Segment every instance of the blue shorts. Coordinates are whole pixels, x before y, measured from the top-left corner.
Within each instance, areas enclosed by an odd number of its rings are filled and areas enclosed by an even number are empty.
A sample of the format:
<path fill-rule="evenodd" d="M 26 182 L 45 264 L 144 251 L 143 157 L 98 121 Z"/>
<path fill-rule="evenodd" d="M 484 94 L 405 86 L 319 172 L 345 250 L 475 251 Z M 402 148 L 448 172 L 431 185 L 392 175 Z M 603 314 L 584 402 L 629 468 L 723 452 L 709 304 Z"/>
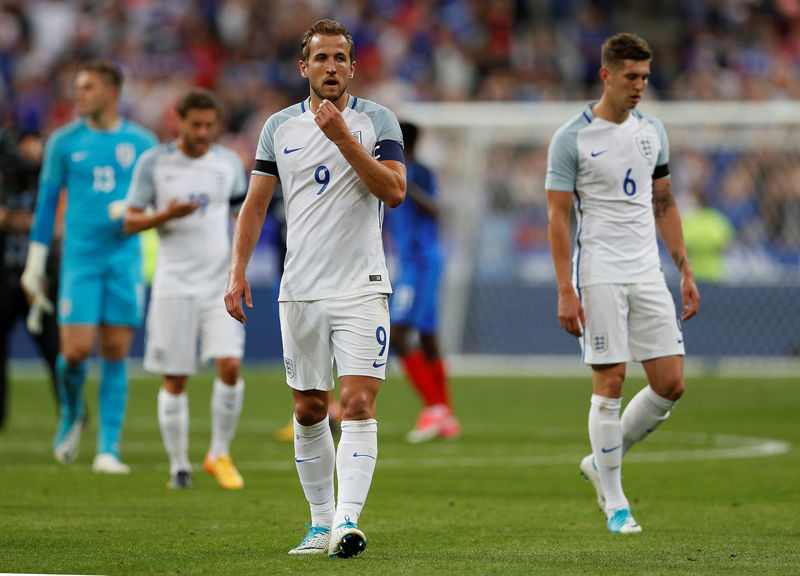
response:
<path fill-rule="evenodd" d="M 144 298 L 145 294 L 141 255 L 117 252 L 102 258 L 63 258 L 61 268 L 58 307 L 59 324 L 119 325 L 137 327 L 141 324 L 144 312 Z"/>
<path fill-rule="evenodd" d="M 433 252 L 423 259 L 414 261 L 404 262 L 400 277 L 392 282 L 393 294 L 390 300 L 390 312 L 392 324 L 412 327 L 422 334 L 436 333 L 438 326 L 438 294 L 443 265 L 441 255 Z"/>

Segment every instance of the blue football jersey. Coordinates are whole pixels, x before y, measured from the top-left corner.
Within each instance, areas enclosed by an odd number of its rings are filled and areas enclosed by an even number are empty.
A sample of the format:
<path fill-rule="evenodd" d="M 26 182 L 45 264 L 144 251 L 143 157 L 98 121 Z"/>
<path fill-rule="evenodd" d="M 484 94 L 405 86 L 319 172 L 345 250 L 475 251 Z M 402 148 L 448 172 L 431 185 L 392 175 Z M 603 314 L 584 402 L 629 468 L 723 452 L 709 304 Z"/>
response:
<path fill-rule="evenodd" d="M 438 252 L 438 225 L 436 219 L 425 213 L 408 193 L 405 201 L 389 213 L 389 227 L 401 260 L 405 263 L 409 260 L 424 258 L 429 252 Z M 432 171 L 424 165 L 416 162 L 407 162 L 407 177 L 408 187 L 416 186 L 429 196 L 435 197 L 437 192 L 436 180 Z"/>
<path fill-rule="evenodd" d="M 66 188 L 67 194 L 63 248 L 64 256 L 99 256 L 120 250 L 139 251 L 138 235 L 125 235 L 119 221 L 113 221 L 109 214 L 109 203 L 126 199 L 135 163 L 141 154 L 158 143 L 156 135 L 135 123 L 123 119 L 115 130 L 101 131 L 91 128 L 82 117 L 55 131 L 47 142 L 40 180 L 40 191 L 31 239 L 49 245 L 52 235 L 54 217 L 60 189 Z"/>

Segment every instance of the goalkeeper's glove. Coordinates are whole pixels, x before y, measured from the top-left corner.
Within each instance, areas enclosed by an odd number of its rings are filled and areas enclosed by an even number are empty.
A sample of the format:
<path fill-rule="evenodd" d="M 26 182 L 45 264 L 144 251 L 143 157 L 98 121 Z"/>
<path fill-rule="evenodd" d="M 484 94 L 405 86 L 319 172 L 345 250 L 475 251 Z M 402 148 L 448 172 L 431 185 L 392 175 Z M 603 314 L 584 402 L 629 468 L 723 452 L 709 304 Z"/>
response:
<path fill-rule="evenodd" d="M 127 200 L 116 200 L 109 203 L 107 210 L 110 221 L 121 228 L 124 226 L 124 222 L 128 206 Z"/>
<path fill-rule="evenodd" d="M 45 244 L 38 242 L 30 242 L 26 264 L 20 280 L 21 286 L 28 296 L 31 302 L 31 306 L 40 308 L 43 313 L 53 313 L 54 309 L 53 304 L 47 296 L 45 291 L 46 281 L 45 269 L 48 252 L 48 248 Z"/>

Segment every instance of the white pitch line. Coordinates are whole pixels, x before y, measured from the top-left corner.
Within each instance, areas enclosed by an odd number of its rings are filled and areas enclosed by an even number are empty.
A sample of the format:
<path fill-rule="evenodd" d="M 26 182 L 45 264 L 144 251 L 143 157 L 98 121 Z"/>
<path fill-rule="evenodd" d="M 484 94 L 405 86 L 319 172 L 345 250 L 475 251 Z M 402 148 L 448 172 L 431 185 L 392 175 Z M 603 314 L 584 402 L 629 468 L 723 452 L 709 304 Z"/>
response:
<path fill-rule="evenodd" d="M 626 456 L 625 461 L 631 463 L 639 463 L 726 460 L 769 457 L 789 453 L 793 444 L 781 440 L 724 434 L 692 433 L 679 433 L 684 440 L 689 440 L 693 437 L 717 447 L 697 448 L 681 450 L 633 452 Z M 442 468 L 529 467 L 537 467 L 576 464 L 585 452 L 556 455 L 502 456 L 463 456 L 443 454 L 418 458 L 399 458 L 385 457 L 379 459 L 378 467 L 395 469 L 410 468 Z M 238 469 L 245 471 L 293 471 L 295 467 L 291 459 L 255 461 L 236 459 Z M 0 445 L 0 454 L 13 454 L 50 451 L 50 444 L 43 442 L 29 442 L 22 445 L 18 444 L 5 446 Z M 54 463 L 23 466 L 28 470 L 57 473 L 65 468 Z M 139 444 L 126 446 L 132 453 L 151 453 L 159 451 L 155 444 Z M 161 462 L 149 464 L 135 464 L 135 468 L 153 470 L 166 468 L 166 463 Z M 0 469 L 13 469 L 18 472 L 21 465 L 5 460 Z M 76 472 L 89 469 L 88 464 L 69 465 L 70 470 Z"/>

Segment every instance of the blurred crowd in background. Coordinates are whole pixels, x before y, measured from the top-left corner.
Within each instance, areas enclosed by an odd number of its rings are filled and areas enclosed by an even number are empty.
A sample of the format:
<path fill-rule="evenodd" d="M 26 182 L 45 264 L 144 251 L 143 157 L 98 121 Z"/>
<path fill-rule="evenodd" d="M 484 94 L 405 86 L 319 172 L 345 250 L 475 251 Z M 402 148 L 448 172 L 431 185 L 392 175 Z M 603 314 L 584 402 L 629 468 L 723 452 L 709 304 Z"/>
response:
<path fill-rule="evenodd" d="M 349 27 L 355 39 L 357 72 L 352 91 L 388 105 L 404 101 L 512 101 L 585 99 L 598 94 L 599 47 L 604 39 L 619 30 L 634 30 L 650 42 L 655 55 L 648 98 L 689 100 L 800 98 L 800 0 L 664 0 L 651 2 L 592 0 L 101 0 L 2 0 L 0 16 L 0 87 L 3 121 L 45 134 L 72 115 L 71 87 L 77 62 L 90 57 L 109 57 L 121 63 L 127 73 L 125 103 L 129 115 L 167 136 L 174 95 L 187 85 L 199 85 L 218 91 L 228 110 L 226 133 L 251 133 L 260 128 L 264 115 L 304 97 L 307 85 L 298 75 L 299 37 L 311 22 L 324 16 L 338 19 Z"/>
<path fill-rule="evenodd" d="M 260 129 L 268 115 L 307 96 L 307 82 L 298 75 L 299 38 L 312 21 L 329 16 L 349 26 L 355 41 L 357 66 L 351 92 L 392 107 L 404 102 L 515 101 L 588 100 L 602 93 L 597 76 L 601 42 L 617 31 L 632 31 L 647 39 L 655 54 L 647 99 L 669 100 L 745 100 L 800 99 L 800 0 L 621 0 L 0 0 L 0 124 L 21 133 L 47 134 L 73 117 L 72 86 L 78 62 L 91 57 L 111 58 L 121 64 L 126 74 L 123 98 L 123 113 L 156 131 L 163 141 L 176 135 L 174 101 L 187 86 L 200 85 L 218 92 L 226 114 L 221 141 L 239 152 L 249 169 Z M 734 228 L 733 241 L 771 246 L 795 259 L 800 249 L 800 185 L 795 158 L 779 158 L 768 165 L 740 162 L 739 157 L 688 157 L 693 179 L 683 178 L 687 194 L 697 188 L 699 201 L 721 210 Z M 542 221 L 532 231 L 522 230 L 518 243 L 542 240 Z M 544 149 L 531 152 L 530 165 L 542 167 Z M 507 209 L 502 193 L 492 205 L 501 213 Z M 537 200 L 543 199 L 543 175 L 536 190 Z M 768 205 L 778 198 L 793 210 Z M 714 194 L 708 194 L 710 179 L 720 184 Z M 781 188 L 773 194 L 765 193 L 768 187 Z"/>

